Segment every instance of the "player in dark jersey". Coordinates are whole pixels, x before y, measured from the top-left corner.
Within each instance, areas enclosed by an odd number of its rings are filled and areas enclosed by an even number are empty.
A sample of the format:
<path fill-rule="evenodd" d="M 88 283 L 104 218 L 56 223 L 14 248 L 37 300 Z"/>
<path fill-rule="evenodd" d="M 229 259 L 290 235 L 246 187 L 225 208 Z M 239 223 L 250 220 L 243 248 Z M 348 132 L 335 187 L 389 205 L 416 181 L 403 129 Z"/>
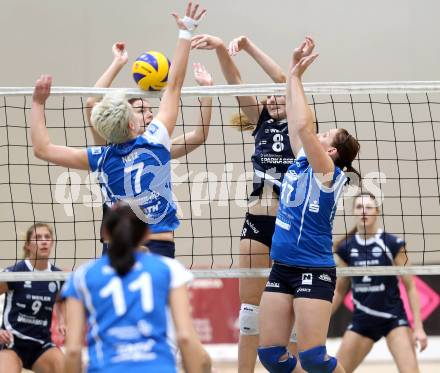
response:
<path fill-rule="evenodd" d="M 2 347 L 0 354 L 0 373 L 20 373 L 23 368 L 32 370 L 37 373 L 62 372 L 63 353 L 52 343 L 51 330 L 52 314 L 56 305 L 60 332 L 64 335 L 64 318 L 57 300 L 61 285 L 59 281 L 13 281 L 0 283 L 0 293 L 6 295 L 3 313 L 3 323 L 0 332 L 0 343 Z M 24 260 L 6 269 L 7 272 L 61 271 L 50 263 L 49 259 L 53 245 L 53 235 L 52 228 L 46 224 L 38 223 L 33 225 L 27 230 L 24 245 Z"/>
<path fill-rule="evenodd" d="M 241 268 L 255 268 L 270 267 L 271 263 L 269 253 L 272 242 L 272 237 L 275 227 L 275 220 L 281 183 L 284 175 L 288 168 L 294 161 L 294 155 L 290 145 L 284 96 L 270 96 L 262 104 L 253 96 L 247 97 L 237 97 L 241 110 L 244 115 L 234 119 L 234 123 L 240 130 L 253 129 L 252 134 L 255 140 L 255 146 L 252 158 L 254 176 L 253 189 L 251 195 L 249 207 L 241 234 L 239 263 Z M 257 352 L 259 331 L 258 322 L 259 304 L 267 279 L 261 278 L 239 279 L 239 287 L 241 306 L 239 317 L 240 332 L 239 347 L 239 373 L 249 373 L 254 371 Z M 215 49 L 224 75 L 229 84 L 242 84 L 240 73 L 231 57 L 243 49 L 256 61 L 275 83 L 286 83 L 286 77 L 279 65 L 269 56 L 259 49 L 249 38 L 242 36 L 235 39 L 226 47 L 220 38 L 208 35 L 198 35 L 193 38 L 192 48 L 201 49 Z M 291 352 L 295 352 L 295 345 L 290 345 Z M 296 342 L 294 332 L 292 332 L 292 342 Z"/>
<path fill-rule="evenodd" d="M 106 202 L 111 204 L 119 200 L 129 200 L 151 225 L 151 229 L 157 244 L 154 251 L 167 256 L 174 256 L 173 232 L 179 225 L 171 190 L 171 143 L 170 136 L 175 128 L 179 107 L 180 94 L 184 79 L 189 55 L 191 34 L 206 11 L 197 12 L 198 5 L 193 6 L 189 3 L 186 16 L 181 19 L 174 14 L 179 31 L 179 37 L 172 65 L 170 69 L 168 85 L 163 95 L 158 113 L 144 133 L 144 115 L 129 104 L 122 92 L 111 93 L 107 95 L 93 108 L 92 117 L 95 127 L 110 145 L 99 147 L 90 147 L 86 150 L 52 144 L 45 124 L 44 105 L 50 94 L 51 77 L 43 76 L 37 82 L 33 97 L 31 121 L 31 130 L 34 153 L 37 157 L 62 166 L 71 168 L 98 171 L 99 181 Z"/>
<path fill-rule="evenodd" d="M 176 260 L 153 254 L 142 252 L 141 244 L 148 238 L 148 227 L 133 211 L 129 206 L 118 203 L 108 212 L 104 222 L 104 234 L 109 242 L 108 254 L 96 261 L 85 264 L 73 273 L 63 290 L 63 298 L 67 298 L 68 332 L 66 338 L 66 350 L 65 373 L 79 372 L 81 368 L 81 353 L 85 327 L 87 323 L 87 340 L 89 360 L 87 372 L 104 372 L 108 373 L 125 372 L 137 373 L 150 372 L 177 373 L 175 357 L 167 339 L 167 329 L 169 325 L 167 314 L 170 309 L 176 331 L 176 338 L 182 354 L 183 365 L 186 372 L 203 373 L 210 372 L 210 359 L 199 341 L 191 320 L 187 284 L 192 278 L 192 274 Z"/>
<path fill-rule="evenodd" d="M 335 358 L 328 356 L 325 345 L 331 313 L 331 305 L 336 279 L 336 272 L 332 249 L 332 225 L 339 199 L 344 185 L 347 179 L 343 170 L 353 171 L 352 162 L 360 149 L 358 141 L 344 129 L 333 129 L 324 133 L 315 134 L 313 123 L 313 116 L 307 102 L 302 83 L 302 75 L 309 65 L 316 59 L 317 55 L 313 54 L 314 44 L 312 38 L 307 38 L 294 52 L 288 75 L 286 105 L 291 145 L 297 157 L 284 176 L 271 251 L 271 257 L 274 262 L 260 305 L 260 345 L 258 352 L 260 360 L 267 370 L 274 373 L 291 372 L 297 364 L 296 358 L 289 355 L 286 347 L 289 341 L 290 329 L 294 321 L 298 342 L 299 358 L 302 369 L 308 372 L 340 373 L 345 371 Z"/>
<path fill-rule="evenodd" d="M 212 108 L 212 97 L 203 97 L 200 101 L 201 109 L 198 123 L 194 130 L 176 137 L 172 139 L 171 146 L 171 158 L 176 159 L 185 155 L 191 152 L 204 143 L 208 135 L 211 118 Z M 104 88 L 110 87 L 116 77 L 128 61 L 128 55 L 124 42 L 118 42 L 113 45 L 112 49 L 114 58 L 112 62 L 95 84 L 95 87 Z M 154 233 L 154 228 L 152 228 L 153 232 L 148 246 L 150 251 L 167 256 L 174 257 L 175 250 L 173 237 L 168 234 L 164 235 L 158 233 Z M 150 103 L 144 98 L 133 98 L 128 100 L 133 108 L 134 113 L 142 118 L 144 126 L 140 127 L 140 136 L 153 119 L 153 115 Z M 92 109 L 99 100 L 96 96 L 87 98 L 87 107 L 86 111 L 89 124 L 91 125 L 92 133 L 95 145 L 106 145 L 106 141 L 93 126 L 91 119 Z M 194 77 L 197 83 L 201 86 L 208 86 L 213 84 L 212 78 L 203 65 L 196 63 L 194 66 Z M 103 204 L 103 220 L 111 202 L 110 200 Z M 104 242 L 103 249 L 103 253 L 105 253 L 107 245 Z"/>
<path fill-rule="evenodd" d="M 344 335 L 337 357 L 347 372 L 353 372 L 360 364 L 376 342 L 384 336 L 386 340 L 400 373 L 415 373 L 419 372 L 414 346 L 414 341 L 419 342 L 421 352 L 427 347 L 427 337 L 422 324 L 418 294 L 413 279 L 411 275 L 406 275 L 401 277 L 407 292 L 409 301 L 414 317 L 414 330 L 411 332 L 400 294 L 397 276 L 374 276 L 352 277 L 351 282 L 349 277 L 338 278 L 333 304 L 334 311 L 339 307 L 351 284 L 354 308 L 355 308 L 352 321 Z M 405 242 L 401 239 L 382 230 L 379 226 L 380 209 L 375 196 L 368 193 L 363 193 L 354 198 L 353 214 L 356 218 L 356 226 L 349 232 L 348 236 L 335 245 L 340 266 L 351 266 L 368 267 L 377 266 L 408 265 L 408 259 L 405 249 Z"/>

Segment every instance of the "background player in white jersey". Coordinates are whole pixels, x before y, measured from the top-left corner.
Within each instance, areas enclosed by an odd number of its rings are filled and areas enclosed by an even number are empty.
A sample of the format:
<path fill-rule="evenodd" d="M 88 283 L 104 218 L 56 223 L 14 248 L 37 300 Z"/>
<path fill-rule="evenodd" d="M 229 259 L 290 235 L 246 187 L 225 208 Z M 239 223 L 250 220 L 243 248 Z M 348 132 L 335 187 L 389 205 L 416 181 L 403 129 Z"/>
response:
<path fill-rule="evenodd" d="M 251 130 L 255 140 L 255 146 L 252 158 L 254 173 L 254 180 L 249 207 L 241 234 L 239 263 L 241 268 L 259 268 L 272 266 L 269 254 L 274 230 L 280 187 L 285 173 L 294 160 L 294 155 L 290 146 L 284 96 L 271 96 L 261 103 L 253 96 L 238 96 L 237 99 L 243 114 L 233 118 L 233 124 L 240 130 Z M 231 41 L 228 49 L 220 38 L 209 35 L 198 35 L 193 38 L 192 49 L 215 49 L 219 61 L 224 75 L 229 84 L 242 84 L 241 75 L 231 57 L 242 50 L 246 51 L 262 68 L 275 83 L 286 83 L 286 77 L 280 66 L 269 56 L 262 51 L 247 36 L 241 36 Z M 240 330 L 238 366 L 239 373 L 249 373 L 254 371 L 257 353 L 259 328 L 258 323 L 259 304 L 267 279 L 261 278 L 239 279 L 239 289 L 241 305 L 239 320 Z M 289 349 L 296 354 L 296 337 L 293 330 Z M 295 372 L 300 372 L 299 366 Z"/>
<path fill-rule="evenodd" d="M 177 261 L 154 254 L 142 252 L 142 244 L 148 237 L 148 227 L 133 211 L 130 206 L 117 203 L 107 214 L 104 223 L 104 235 L 109 242 L 108 254 L 96 261 L 83 265 L 71 277 L 63 289 L 63 297 L 67 298 L 66 307 L 68 328 L 65 346 L 66 350 L 65 373 L 81 372 L 81 354 L 84 331 L 87 323 L 87 339 L 89 362 L 87 371 L 97 373 L 101 372 L 112 373 L 127 371 L 133 373 L 150 372 L 173 373 L 177 372 L 175 357 L 167 339 L 168 318 L 167 314 L 170 309 L 175 326 L 177 343 L 181 351 L 184 371 L 198 373 L 210 371 L 210 359 L 199 341 L 191 320 L 188 294 L 186 285 L 192 278 L 192 274 Z"/>
<path fill-rule="evenodd" d="M 204 143 L 208 135 L 211 120 L 212 106 L 212 97 L 203 97 L 200 101 L 201 109 L 197 127 L 192 131 L 183 134 L 172 139 L 171 146 L 171 158 L 174 159 L 181 157 L 191 152 Z M 128 53 L 123 42 L 118 42 L 113 45 L 112 50 L 114 57 L 112 62 L 95 84 L 95 87 L 104 88 L 110 87 L 116 77 L 128 61 Z M 144 126 L 139 127 L 139 135 L 143 134 L 153 118 L 153 113 L 149 101 L 145 98 L 132 98 L 128 100 L 133 108 L 133 114 L 139 117 L 143 121 Z M 168 234 L 157 233 L 153 233 L 148 244 L 150 251 L 160 254 L 167 254 L 163 247 L 169 247 L 168 252 L 174 253 L 174 246 L 173 237 Z M 96 97 L 88 97 L 86 111 L 88 121 L 91 127 L 95 145 L 106 145 L 106 141 L 93 126 L 91 118 L 93 106 L 100 100 Z M 198 62 L 193 65 L 195 81 L 201 86 L 209 86 L 213 84 L 213 80 L 211 76 L 204 66 Z M 103 219 L 109 206 L 105 203 L 103 205 Z M 104 242 L 103 253 L 105 253 L 107 245 Z"/>
<path fill-rule="evenodd" d="M 0 373 L 20 373 L 23 368 L 32 370 L 37 373 L 62 373 L 63 353 L 52 343 L 51 334 L 51 328 L 52 316 L 54 309 L 57 311 L 59 332 L 63 335 L 65 331 L 64 324 L 64 317 L 61 306 L 57 301 L 61 285 L 60 281 L 12 281 L 0 283 L 0 294 L 6 293 L 5 305 L 3 312 L 3 324 L 0 330 L 0 344 L 3 345 L 0 354 Z M 61 271 L 51 264 L 49 260 L 53 246 L 53 231 L 49 225 L 42 223 L 36 223 L 26 231 L 24 246 L 24 260 L 6 269 L 7 272 Z"/>
<path fill-rule="evenodd" d="M 414 318 L 414 329 L 412 333 L 400 295 L 398 278 L 394 276 L 373 276 L 353 277 L 351 281 L 349 277 L 338 278 L 333 304 L 333 312 L 339 307 L 351 284 L 354 307 L 354 312 L 352 322 L 344 335 L 337 357 L 347 372 L 353 372 L 360 364 L 376 342 L 382 337 L 386 338 L 388 346 L 401 373 L 415 373 L 419 372 L 414 345 L 419 342 L 421 352 L 427 347 L 427 337 L 423 327 L 420 311 L 419 297 L 412 275 L 406 275 L 401 278 L 407 291 L 409 302 Z M 379 225 L 380 208 L 374 195 L 367 193 L 363 193 L 355 197 L 353 204 L 353 214 L 356 218 L 356 226 L 349 232 L 347 237 L 335 244 L 337 257 L 339 266 L 389 266 L 396 265 L 401 266 L 409 264 L 405 249 L 405 242 L 401 239 L 382 230 Z"/>
<path fill-rule="evenodd" d="M 198 5 L 193 6 L 189 2 L 185 18 L 181 19 L 174 14 L 179 31 L 179 38 L 169 75 L 169 82 L 161 101 L 159 111 L 145 132 L 141 131 L 144 126 L 143 115 L 136 114 L 122 93 L 107 94 L 92 110 L 92 119 L 95 127 L 110 145 L 101 147 L 92 147 L 85 150 L 51 144 L 44 120 L 44 105 L 49 95 L 52 80 L 50 76 L 43 76 L 37 81 L 33 97 L 31 121 L 31 130 L 34 153 L 37 157 L 62 166 L 79 169 L 98 171 L 99 180 L 106 202 L 110 204 L 122 199 L 129 200 L 137 206 L 138 214 L 143 216 L 151 225 L 151 230 L 163 247 L 156 247 L 154 251 L 170 257 L 174 257 L 173 232 L 179 224 L 176 214 L 176 207 L 172 199 L 170 161 L 171 135 L 175 127 L 179 108 L 180 91 L 184 80 L 190 48 L 190 40 L 193 31 L 206 10 L 197 13 Z"/>
<path fill-rule="evenodd" d="M 297 156 L 295 161 L 284 176 L 271 251 L 271 256 L 274 262 L 260 305 L 260 345 L 258 352 L 260 360 L 269 372 L 276 373 L 291 372 L 296 365 L 296 358 L 289 355 L 286 348 L 289 340 L 291 327 L 294 321 L 298 340 L 299 357 L 302 369 L 308 372 L 316 373 L 345 372 L 341 365 L 335 358 L 328 356 L 325 346 L 331 312 L 331 306 L 336 278 L 335 264 L 332 249 L 332 225 L 340 195 L 347 179 L 343 170 L 353 170 L 352 163 L 360 148 L 358 141 L 344 129 L 333 129 L 325 133 L 316 134 L 313 125 L 313 115 L 308 105 L 302 84 L 302 75 L 309 65 L 316 59 L 317 55 L 313 54 L 314 44 L 312 38 L 306 38 L 302 44 L 294 51 L 288 77 L 286 105 L 291 145 Z"/>

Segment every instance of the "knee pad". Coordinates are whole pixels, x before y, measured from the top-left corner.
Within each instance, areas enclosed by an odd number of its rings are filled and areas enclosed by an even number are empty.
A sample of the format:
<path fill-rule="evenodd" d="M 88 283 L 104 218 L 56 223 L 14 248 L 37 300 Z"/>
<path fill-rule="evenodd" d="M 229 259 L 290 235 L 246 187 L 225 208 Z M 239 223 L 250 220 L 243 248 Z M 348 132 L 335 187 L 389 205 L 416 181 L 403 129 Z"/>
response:
<path fill-rule="evenodd" d="M 290 343 L 297 343 L 297 337 L 295 328 L 293 325 L 291 334 L 290 339 Z"/>
<path fill-rule="evenodd" d="M 295 369 L 297 362 L 296 358 L 290 355 L 286 347 L 282 346 L 273 346 L 269 347 L 262 347 L 258 348 L 258 354 L 260 361 L 265 368 L 271 373 L 291 373 Z M 287 352 L 287 357 L 281 361 L 280 360 L 281 357 L 286 354 Z"/>
<path fill-rule="evenodd" d="M 242 304 L 239 315 L 239 319 L 240 335 L 259 335 L 259 321 L 258 317 L 259 313 L 259 306 L 248 304 Z"/>
<path fill-rule="evenodd" d="M 313 348 L 299 353 L 299 357 L 301 364 L 302 368 L 306 371 L 310 373 L 332 373 L 335 369 L 337 365 L 337 361 L 336 358 L 327 355 L 327 351 L 325 346 L 318 346 Z"/>

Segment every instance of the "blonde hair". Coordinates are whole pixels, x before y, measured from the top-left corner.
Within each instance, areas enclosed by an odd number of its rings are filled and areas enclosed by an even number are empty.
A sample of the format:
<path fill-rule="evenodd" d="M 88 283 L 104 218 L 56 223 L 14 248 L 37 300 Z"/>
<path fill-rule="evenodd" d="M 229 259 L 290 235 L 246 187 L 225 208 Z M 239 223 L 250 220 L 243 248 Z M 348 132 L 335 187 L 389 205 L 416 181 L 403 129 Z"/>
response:
<path fill-rule="evenodd" d="M 23 259 L 25 259 L 29 257 L 29 252 L 26 246 L 30 243 L 32 235 L 36 230 L 38 228 L 46 228 L 50 233 L 50 234 L 53 241 L 54 235 L 53 230 L 51 226 L 49 224 L 43 223 L 35 223 L 28 228 L 25 234 L 25 241 L 23 247 Z"/>
<path fill-rule="evenodd" d="M 230 118 L 230 125 L 236 129 L 243 132 L 244 131 L 251 131 L 255 128 L 256 124 L 251 122 L 248 117 L 240 112 L 240 113 L 232 115 Z"/>
<path fill-rule="evenodd" d="M 92 123 L 101 136 L 103 136 L 109 143 L 116 144 L 126 143 L 130 138 L 129 126 L 129 122 L 132 118 L 133 114 L 131 105 L 126 98 L 124 91 L 115 91 L 105 95 L 103 99 L 93 107 L 91 117 Z"/>

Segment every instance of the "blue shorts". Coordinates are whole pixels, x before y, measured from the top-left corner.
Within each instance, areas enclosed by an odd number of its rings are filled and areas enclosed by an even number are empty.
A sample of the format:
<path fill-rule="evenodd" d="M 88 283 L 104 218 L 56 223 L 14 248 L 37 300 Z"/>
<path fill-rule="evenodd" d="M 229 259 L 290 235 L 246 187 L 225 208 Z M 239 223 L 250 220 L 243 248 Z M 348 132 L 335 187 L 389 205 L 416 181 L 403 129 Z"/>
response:
<path fill-rule="evenodd" d="M 262 243 L 270 248 L 272 244 L 272 239 L 275 228 L 276 217 L 268 215 L 257 215 L 246 213 L 245 220 L 242 230 L 241 235 L 241 240 L 246 239 L 250 239 Z"/>
<path fill-rule="evenodd" d="M 150 240 L 149 242 L 144 244 L 144 246 L 148 247 L 149 251 L 153 253 L 171 258 L 175 258 L 175 244 L 173 241 L 155 240 Z M 105 242 L 103 244 L 102 256 L 103 255 L 107 254 L 109 246 L 109 244 Z"/>
<path fill-rule="evenodd" d="M 381 319 L 377 317 L 365 318 L 361 320 L 356 320 L 356 318 L 353 318 L 352 322 L 347 329 L 360 335 L 370 339 L 376 342 L 382 338 L 387 336 L 393 329 L 400 327 L 409 327 L 409 323 L 405 311 L 402 311 L 398 317 L 390 319 Z"/>
<path fill-rule="evenodd" d="M 57 346 L 50 341 L 48 341 L 43 345 L 37 342 L 26 340 L 19 338 L 14 335 L 14 341 L 12 347 L 3 347 L 3 349 L 10 350 L 14 351 L 20 359 L 25 369 L 32 370 L 32 367 L 37 360 L 48 350 Z"/>
<path fill-rule="evenodd" d="M 266 286 L 265 291 L 282 293 L 291 295 L 295 298 L 305 298 L 326 300 L 332 303 L 336 280 L 336 268 L 313 268 L 295 267 L 282 264 L 275 262 L 272 267 Z"/>

